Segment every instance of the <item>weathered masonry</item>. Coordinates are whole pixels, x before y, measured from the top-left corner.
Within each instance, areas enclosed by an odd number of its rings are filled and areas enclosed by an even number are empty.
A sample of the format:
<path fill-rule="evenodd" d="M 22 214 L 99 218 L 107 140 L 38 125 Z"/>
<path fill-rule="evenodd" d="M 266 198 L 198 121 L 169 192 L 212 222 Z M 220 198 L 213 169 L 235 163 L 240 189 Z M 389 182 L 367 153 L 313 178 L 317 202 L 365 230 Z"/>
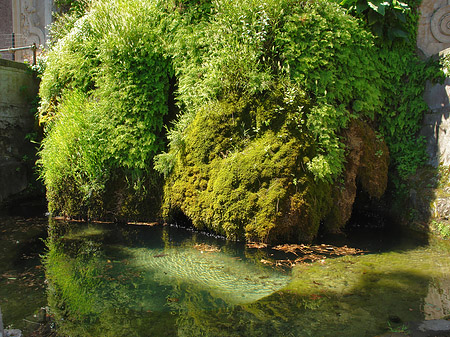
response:
<path fill-rule="evenodd" d="M 429 112 L 424 118 L 422 131 L 422 135 L 426 137 L 431 166 L 438 167 L 440 163 L 448 167 L 450 164 L 450 120 L 449 116 L 450 110 L 450 78 L 447 78 L 443 84 L 435 84 L 427 83 L 424 98 L 429 108 Z M 419 22 L 417 41 L 417 46 L 425 58 L 432 57 L 443 57 L 450 52 L 450 3 L 446 0 L 423 0 L 420 8 L 421 16 Z"/>
<path fill-rule="evenodd" d="M 31 105 L 37 96 L 39 82 L 27 65 L 2 59 L 0 59 L 0 204 L 9 197 L 17 194 L 25 190 L 29 184 L 30 168 L 25 163 L 26 159 L 33 156 L 34 146 L 27 138 L 27 134 L 33 131 L 34 122 L 34 118 Z"/>
<path fill-rule="evenodd" d="M 54 10 L 53 0 L 0 0 L 0 50 L 4 49 L 30 46 L 35 44 L 40 52 L 41 46 L 45 46 L 48 39 L 48 30 L 49 26 L 52 22 L 52 13 Z M 8 52 L 0 52 L 0 58 L 18 61 L 31 60 L 33 53 L 29 50 L 20 50 L 12 54 Z"/>

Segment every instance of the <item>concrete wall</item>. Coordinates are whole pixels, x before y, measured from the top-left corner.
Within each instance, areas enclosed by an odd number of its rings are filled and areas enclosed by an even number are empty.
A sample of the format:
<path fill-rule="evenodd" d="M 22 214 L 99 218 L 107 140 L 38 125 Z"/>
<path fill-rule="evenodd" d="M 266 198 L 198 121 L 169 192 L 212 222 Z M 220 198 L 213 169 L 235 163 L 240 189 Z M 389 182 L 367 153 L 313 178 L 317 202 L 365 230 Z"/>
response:
<path fill-rule="evenodd" d="M 36 97 L 38 90 L 38 81 L 25 64 L 18 63 L 7 60 L 0 59 L 0 205 L 9 198 L 25 190 L 29 183 L 29 176 L 30 166 L 25 164 L 24 156 L 33 157 L 34 145 L 25 138 L 27 134 L 33 131 L 34 123 L 34 118 L 31 108 L 31 103 Z"/>

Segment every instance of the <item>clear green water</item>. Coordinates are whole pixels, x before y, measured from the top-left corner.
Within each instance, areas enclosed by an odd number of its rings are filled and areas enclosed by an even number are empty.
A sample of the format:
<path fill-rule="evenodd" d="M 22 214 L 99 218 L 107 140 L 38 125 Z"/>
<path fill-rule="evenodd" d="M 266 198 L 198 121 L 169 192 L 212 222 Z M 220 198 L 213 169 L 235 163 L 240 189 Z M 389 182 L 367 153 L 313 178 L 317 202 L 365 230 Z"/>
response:
<path fill-rule="evenodd" d="M 30 321 L 34 320 L 34 315 L 39 309 L 47 304 L 46 295 L 45 274 L 40 259 L 39 254 L 44 253 L 45 245 L 41 239 L 46 237 L 48 220 L 46 218 L 42 219 L 27 219 L 16 217 L 0 217 L 0 306 L 3 313 L 3 318 L 5 327 L 11 326 L 27 330 L 29 324 L 31 325 L 30 330 L 37 324 L 24 322 L 24 318 Z"/>
<path fill-rule="evenodd" d="M 340 243 L 370 250 L 368 254 L 330 259 L 310 265 L 297 266 L 291 271 L 275 269 L 260 262 L 284 257 L 271 250 L 250 249 L 239 243 L 229 242 L 202 234 L 166 226 L 120 226 L 108 224 L 89 224 L 58 222 L 51 221 L 49 225 L 46 252 L 41 261 L 46 268 L 39 268 L 39 260 L 18 258 L 12 252 L 21 245 L 14 242 L 21 232 L 11 225 L 2 238 L 8 238 L 9 248 L 1 250 L 0 285 L 0 304 L 5 315 L 5 322 L 20 328 L 39 307 L 47 304 L 61 336 L 341 336 L 350 337 L 377 336 L 394 329 L 401 329 L 407 321 L 440 318 L 450 314 L 450 245 L 444 241 L 407 238 L 399 233 L 363 232 L 363 236 L 340 238 Z M 36 272 L 32 279 L 32 287 L 11 275 L 15 269 L 17 276 L 30 269 L 45 269 L 46 284 L 42 275 Z M 35 234 L 27 233 L 32 237 L 43 234 L 36 230 Z M 23 294 L 35 296 L 28 301 Z M 18 298 L 18 305 L 13 306 L 14 298 Z"/>

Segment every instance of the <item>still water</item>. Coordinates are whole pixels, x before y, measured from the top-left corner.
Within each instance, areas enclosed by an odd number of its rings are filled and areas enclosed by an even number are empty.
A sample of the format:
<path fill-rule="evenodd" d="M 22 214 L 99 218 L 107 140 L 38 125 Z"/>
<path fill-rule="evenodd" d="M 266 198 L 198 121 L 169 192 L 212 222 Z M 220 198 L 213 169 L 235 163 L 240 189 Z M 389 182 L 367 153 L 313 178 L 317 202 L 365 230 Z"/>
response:
<path fill-rule="evenodd" d="M 171 226 L 153 226 L 71 223 L 61 221 L 5 218 L 0 225 L 0 303 L 6 325 L 23 329 L 30 334 L 42 315 L 38 308 L 46 307 L 56 331 L 62 336 L 320 336 L 372 337 L 390 331 L 404 329 L 407 321 L 440 318 L 450 314 L 450 245 L 445 241 L 406 237 L 401 233 L 383 232 L 335 238 L 334 243 L 364 249 L 366 254 L 320 259 L 311 264 L 296 265 L 292 270 L 274 265 L 276 259 L 297 258 L 295 254 L 286 255 L 270 248 L 260 249 L 246 247 L 244 243 L 229 242 L 209 235 Z"/>

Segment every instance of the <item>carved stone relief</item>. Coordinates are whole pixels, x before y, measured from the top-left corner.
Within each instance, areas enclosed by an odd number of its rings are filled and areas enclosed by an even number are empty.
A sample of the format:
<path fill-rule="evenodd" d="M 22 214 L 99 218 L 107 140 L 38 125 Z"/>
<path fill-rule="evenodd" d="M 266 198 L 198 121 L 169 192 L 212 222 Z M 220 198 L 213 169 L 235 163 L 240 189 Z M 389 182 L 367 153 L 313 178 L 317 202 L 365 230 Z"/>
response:
<path fill-rule="evenodd" d="M 48 27 L 51 23 L 52 18 L 53 0 L 12 0 L 13 22 L 13 28 L 15 35 L 16 43 L 16 47 L 29 46 L 33 45 L 34 42 L 39 49 L 46 45 L 48 37 Z M 22 61 L 25 59 L 31 59 L 33 53 L 32 50 L 24 50 L 16 53 L 16 61 Z"/>
<path fill-rule="evenodd" d="M 429 57 L 445 49 L 450 47 L 450 0 L 424 0 L 420 7 L 420 11 L 421 15 L 419 20 L 419 24 L 417 36 L 417 46 L 423 53 L 425 57 Z"/>
<path fill-rule="evenodd" d="M 450 43 L 450 5 L 447 5 L 440 8 L 435 12 L 433 14 L 431 18 L 431 24 L 430 26 L 432 34 L 436 40 L 442 43 Z"/>

